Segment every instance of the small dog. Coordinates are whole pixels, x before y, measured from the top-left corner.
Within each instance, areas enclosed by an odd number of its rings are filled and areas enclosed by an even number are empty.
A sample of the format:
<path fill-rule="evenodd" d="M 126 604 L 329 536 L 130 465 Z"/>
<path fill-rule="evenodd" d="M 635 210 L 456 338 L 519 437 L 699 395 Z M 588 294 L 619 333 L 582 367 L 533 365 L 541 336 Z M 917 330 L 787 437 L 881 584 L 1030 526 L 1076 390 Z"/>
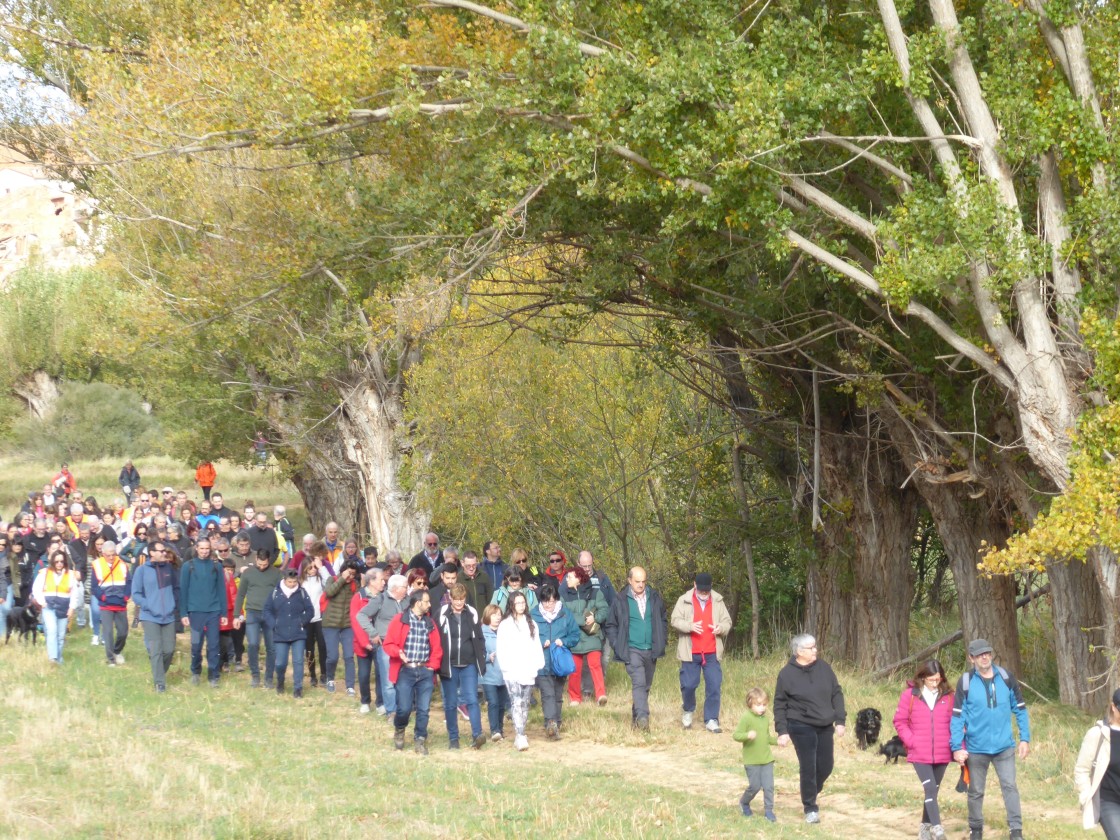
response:
<path fill-rule="evenodd" d="M 866 750 L 869 745 L 877 741 L 880 735 L 882 717 L 880 712 L 873 708 L 866 708 L 859 711 L 856 716 L 855 729 L 858 745 L 861 750 Z"/>
<path fill-rule="evenodd" d="M 879 748 L 879 753 L 885 756 L 885 764 L 893 762 L 897 764 L 899 758 L 903 758 L 907 756 L 908 752 L 900 737 L 895 735 Z"/>
<path fill-rule="evenodd" d="M 26 641 L 26 637 L 30 634 L 32 638 L 32 645 L 37 644 L 38 626 L 40 615 L 40 609 L 36 603 L 29 598 L 24 606 L 8 615 L 7 633 L 5 643 L 9 643 L 13 632 L 18 633 L 19 641 Z"/>

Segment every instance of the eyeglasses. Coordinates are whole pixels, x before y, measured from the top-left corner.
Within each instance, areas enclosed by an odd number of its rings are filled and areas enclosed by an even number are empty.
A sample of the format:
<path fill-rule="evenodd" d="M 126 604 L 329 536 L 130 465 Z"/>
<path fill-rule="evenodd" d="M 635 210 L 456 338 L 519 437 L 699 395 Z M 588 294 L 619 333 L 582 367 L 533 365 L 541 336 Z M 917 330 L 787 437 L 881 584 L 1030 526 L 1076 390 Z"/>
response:
<path fill-rule="evenodd" d="M 525 559 L 521 559 L 514 562 L 517 564 L 522 565 L 527 565 L 529 560 Z"/>
<path fill-rule="evenodd" d="M 435 547 L 439 544 L 436 542 L 427 542 L 424 544 L 428 547 Z"/>
<path fill-rule="evenodd" d="M 549 563 L 558 563 L 563 562 L 563 559 L 559 557 L 553 557 L 549 558 Z"/>
<path fill-rule="evenodd" d="M 220 548 L 216 550 L 219 553 L 230 553 L 231 549 L 229 548 Z"/>

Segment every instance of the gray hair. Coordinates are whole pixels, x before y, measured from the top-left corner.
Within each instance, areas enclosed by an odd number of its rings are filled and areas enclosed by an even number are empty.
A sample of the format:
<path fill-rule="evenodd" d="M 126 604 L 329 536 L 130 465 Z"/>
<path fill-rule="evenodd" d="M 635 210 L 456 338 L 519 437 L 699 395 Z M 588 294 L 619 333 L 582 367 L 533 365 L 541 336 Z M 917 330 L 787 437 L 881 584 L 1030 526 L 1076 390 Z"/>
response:
<path fill-rule="evenodd" d="M 362 574 L 362 586 L 364 587 L 369 585 L 369 583 L 373 581 L 375 577 L 379 577 L 381 574 L 381 569 L 370 569 Z"/>
<path fill-rule="evenodd" d="M 115 552 L 117 548 L 117 544 L 113 541 L 110 540 L 103 543 L 102 548 L 103 553 L 111 550 L 111 551 Z"/>
<path fill-rule="evenodd" d="M 814 636 L 810 634 L 804 633 L 794 636 L 791 640 L 790 645 L 791 655 L 796 656 L 801 648 L 810 647 L 815 644 L 816 640 Z"/>
<path fill-rule="evenodd" d="M 317 537 L 316 535 L 311 533 L 306 533 L 302 538 L 302 543 L 305 544 L 316 541 Z"/>
<path fill-rule="evenodd" d="M 386 560 L 390 561 L 394 560 L 399 561 L 403 560 L 401 553 L 397 550 L 389 550 L 386 555 Z M 390 583 L 391 586 L 391 580 Z"/>
<path fill-rule="evenodd" d="M 387 589 L 391 590 L 401 588 L 407 588 L 407 579 L 405 575 L 395 574 L 390 576 L 387 585 Z"/>
<path fill-rule="evenodd" d="M 83 513 L 84 509 L 82 503 L 74 503 L 70 505 L 70 514 L 78 514 Z"/>
<path fill-rule="evenodd" d="M 274 507 L 274 517 L 284 517 L 286 514 L 286 508 L 282 505 L 278 505 Z"/>

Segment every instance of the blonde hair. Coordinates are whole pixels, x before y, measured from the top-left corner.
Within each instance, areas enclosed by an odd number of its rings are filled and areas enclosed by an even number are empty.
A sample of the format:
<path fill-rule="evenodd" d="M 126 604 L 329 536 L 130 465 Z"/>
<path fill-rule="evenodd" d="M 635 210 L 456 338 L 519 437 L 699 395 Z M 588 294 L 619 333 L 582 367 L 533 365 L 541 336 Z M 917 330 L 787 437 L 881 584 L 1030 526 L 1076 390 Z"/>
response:
<path fill-rule="evenodd" d="M 495 614 L 501 615 L 502 612 L 500 607 L 494 604 L 489 604 L 484 609 L 482 615 L 482 623 L 485 627 L 489 625 L 492 617 Z"/>
<path fill-rule="evenodd" d="M 522 559 L 528 559 L 528 552 L 524 549 L 519 547 L 512 550 L 510 558 L 511 564 L 515 564 Z"/>
<path fill-rule="evenodd" d="M 766 690 L 760 687 L 754 687 L 747 692 L 746 701 L 748 708 L 758 704 L 766 704 L 769 700 L 769 696 Z"/>

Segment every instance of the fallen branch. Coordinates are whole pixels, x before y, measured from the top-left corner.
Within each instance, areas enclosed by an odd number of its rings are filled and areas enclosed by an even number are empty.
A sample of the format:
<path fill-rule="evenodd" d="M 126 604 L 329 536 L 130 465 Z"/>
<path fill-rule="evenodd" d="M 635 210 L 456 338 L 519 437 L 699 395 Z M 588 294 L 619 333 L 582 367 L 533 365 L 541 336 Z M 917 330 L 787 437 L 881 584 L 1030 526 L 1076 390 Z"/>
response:
<path fill-rule="evenodd" d="M 963 639 L 963 630 L 959 629 L 929 646 L 906 658 L 886 667 L 874 672 L 870 675 L 872 679 L 881 679 L 891 675 L 905 666 L 924 659 L 928 659 L 945 647 Z M 1049 593 L 1051 585 L 1048 583 L 1038 589 L 1016 599 L 1015 608 L 1020 609 L 1032 601 Z"/>

